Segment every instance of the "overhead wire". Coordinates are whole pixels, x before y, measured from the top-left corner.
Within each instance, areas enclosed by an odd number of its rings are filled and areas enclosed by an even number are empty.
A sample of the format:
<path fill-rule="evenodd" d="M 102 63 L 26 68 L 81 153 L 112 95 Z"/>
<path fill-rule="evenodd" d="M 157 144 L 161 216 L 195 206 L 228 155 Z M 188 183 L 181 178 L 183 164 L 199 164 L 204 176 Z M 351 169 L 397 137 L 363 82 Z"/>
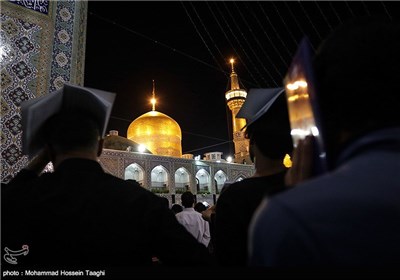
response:
<path fill-rule="evenodd" d="M 290 6 L 288 6 L 287 1 L 283 1 L 283 2 L 290 14 L 294 21 L 295 21 L 296 25 L 300 30 L 302 34 L 307 34 L 304 31 L 304 30 L 301 25 L 297 20 L 297 19 L 292 12 L 290 8 Z M 313 51 L 315 51 L 315 48 L 311 41 L 310 43 Z"/>
<path fill-rule="evenodd" d="M 184 9 L 193 26 L 197 33 L 200 38 L 211 56 L 221 71 L 225 72 L 221 66 L 218 61 L 213 54 L 208 46 L 207 42 L 205 40 L 201 34 L 193 20 L 182 1 L 180 1 L 182 6 Z"/>
<path fill-rule="evenodd" d="M 226 59 L 215 42 L 212 37 L 210 33 L 209 33 L 207 28 L 203 22 L 203 21 L 197 12 L 197 11 L 193 3 L 191 2 L 190 2 L 195 13 L 200 22 L 203 27 L 204 31 L 205 31 L 210 39 L 213 43 L 223 61 L 227 60 Z"/>
<path fill-rule="evenodd" d="M 368 16 L 370 16 L 371 15 L 367 7 L 364 2 L 365 1 L 361 1 L 362 4 Z"/>
<path fill-rule="evenodd" d="M 104 17 L 92 12 L 89 12 L 89 15 L 96 16 L 94 17 L 100 18 L 99 19 L 112 24 L 129 32 L 145 39 L 151 41 L 156 44 L 166 48 L 172 51 L 180 54 L 186 57 L 196 61 L 213 69 L 223 73 L 226 74 L 226 71 L 222 71 L 222 70 L 204 61 L 184 52 L 179 50 L 164 43 L 154 39 L 148 36 L 136 31 L 121 24 L 117 22 Z"/>
<path fill-rule="evenodd" d="M 215 5 L 216 9 L 220 16 L 222 18 L 230 32 L 238 43 L 239 47 L 243 50 L 243 46 L 240 43 L 235 34 L 231 28 L 229 24 L 226 20 L 223 14 L 218 7 L 218 2 L 213 2 Z M 241 63 L 246 70 L 247 72 L 256 84 L 259 88 L 260 86 L 260 85 L 253 75 L 249 68 L 248 68 L 246 64 L 237 51 L 234 52 L 236 52 Z M 224 32 L 225 34 L 225 31 Z"/>
<path fill-rule="evenodd" d="M 338 19 L 341 25 L 342 21 L 334 6 L 333 6 L 331 2 L 329 2 L 329 5 L 333 11 L 337 19 Z"/>
<path fill-rule="evenodd" d="M 261 50 L 267 58 L 271 64 L 273 63 L 269 56 L 268 55 L 264 50 L 264 48 L 260 42 L 245 18 L 236 3 L 234 2 L 236 8 L 240 16 L 246 25 L 248 29 L 252 35 L 255 41 Z M 256 55 L 253 49 L 253 53 L 258 59 L 259 60 L 262 67 L 269 77 L 273 82 L 276 87 L 278 85 L 273 76 L 268 69 L 264 66 L 265 62 L 264 64 L 260 59 L 257 54 Z M 267 81 L 267 85 L 269 86 L 269 84 Z"/>
<path fill-rule="evenodd" d="M 239 32 L 238 33 L 242 36 L 243 40 L 243 41 L 247 43 L 247 45 L 255 57 L 260 61 L 257 55 L 252 47 L 246 39 L 240 27 L 236 22 L 235 18 L 233 17 L 231 12 L 230 12 L 228 7 L 227 7 L 225 2 L 222 2 L 224 6 L 234 25 Z M 243 47 L 240 42 L 241 41 L 237 39 L 239 45 L 242 49 L 243 52 L 250 62 L 252 66 L 259 76 L 264 83 L 268 83 L 258 70 L 250 56 L 247 53 Z M 235 2 L 232 2 L 232 3 L 236 5 Z M 235 34 L 234 36 L 237 38 Z M 262 61 L 261 64 L 262 66 Z"/>
<path fill-rule="evenodd" d="M 199 36 L 202 40 L 211 56 L 212 56 L 218 68 L 208 63 L 189 54 L 179 50 L 164 43 L 156 40 L 150 37 L 109 19 L 89 11 L 89 14 L 95 16 L 104 21 L 108 22 L 126 30 L 131 33 L 151 41 L 181 55 L 185 56 L 189 58 L 223 73 L 228 76 L 227 71 L 224 71 L 223 68 L 207 44 L 207 42 L 198 29 L 194 21 L 184 4 L 182 4 L 187 14 L 195 28 Z M 222 53 L 213 39 L 194 6 L 191 4 L 195 13 L 208 36 L 213 43 L 219 54 L 223 57 Z M 285 0 L 284 4 L 287 8 L 290 14 L 296 23 L 297 27 L 304 33 L 302 27 L 286 2 Z M 330 29 L 333 29 L 316 0 L 315 3 L 328 24 Z M 342 20 L 338 14 L 332 3 L 328 3 L 340 22 L 342 22 Z M 354 12 L 348 2 L 344 0 L 344 3 L 352 16 L 354 16 Z M 387 16 L 391 19 L 393 19 L 389 12 L 384 3 L 380 1 Z M 235 49 L 235 52 L 249 73 L 251 73 L 237 51 Z M 266 56 L 275 70 L 279 73 L 279 71 L 269 56 Z M 308 14 L 304 7 L 299 3 L 308 20 L 312 23 Z M 364 8 L 367 14 L 370 15 L 370 13 L 364 2 L 361 1 Z M 215 20 L 217 18 L 207 2 L 207 4 Z M 216 21 L 222 31 L 224 32 L 224 30 L 221 26 L 220 22 L 217 19 Z M 278 13 L 279 11 L 273 2 L 272 5 Z M 292 40 L 295 41 L 294 35 L 290 31 Z M 279 53 L 280 60 L 286 62 Z M 320 37 L 322 36 L 316 30 L 316 34 Z M 229 38 L 225 33 L 224 35 L 228 40 Z M 256 80 L 253 75 L 252 79 L 256 82 Z M 288 53 L 288 47 L 284 48 Z M 265 10 L 262 9 L 263 13 L 266 14 Z M 230 42 L 231 46 L 234 48 L 232 42 Z M 261 48 L 262 52 L 266 54 L 264 50 Z M 283 21 L 283 17 L 279 14 L 280 17 Z M 268 15 L 266 19 L 270 21 Z M 284 20 L 284 26 L 287 26 Z M 312 24 L 315 31 L 315 28 L 314 24 Z M 246 3 L 247 10 L 249 8 Z M 240 15 L 243 19 L 243 14 Z M 259 44 L 258 39 L 256 44 Z M 272 28 L 274 28 L 272 24 Z M 247 81 L 251 84 L 251 82 Z M 274 81 L 275 85 L 276 81 Z"/>
<path fill-rule="evenodd" d="M 347 1 L 344 1 L 344 2 L 346 6 L 350 12 L 353 18 L 355 15 L 354 13 Z"/>
<path fill-rule="evenodd" d="M 257 17 L 255 17 L 256 21 L 262 30 L 264 35 L 266 36 L 272 47 L 277 54 L 281 61 L 286 67 L 287 63 L 279 51 L 276 47 L 271 38 L 265 30 L 262 23 L 259 21 Z M 264 16 L 266 16 L 268 20 L 269 18 L 265 13 L 264 11 Z M 258 3 L 260 6 L 261 9 L 261 6 L 258 1 Z M 254 13 L 253 14 L 254 16 Z M 279 70 L 278 71 L 279 73 Z"/>
<path fill-rule="evenodd" d="M 384 9 L 390 20 L 392 20 L 392 17 L 388 11 L 386 7 L 386 6 L 383 1 L 380 1 L 380 2 L 382 5 Z"/>
<path fill-rule="evenodd" d="M 290 51 L 288 49 L 279 34 L 279 32 L 275 29 L 274 25 L 270 19 L 270 18 L 265 11 L 262 5 L 260 5 L 260 2 L 257 2 L 259 5 L 261 11 L 267 20 L 269 24 L 269 25 L 273 30 L 275 34 L 283 45 L 284 47 L 284 48 L 289 56 L 291 55 Z M 289 65 L 288 64 L 288 62 L 284 59 L 282 57 L 282 61 L 283 61 L 285 66 Z M 274 49 L 276 49 L 275 46 Z"/>
<path fill-rule="evenodd" d="M 318 3 L 318 1 L 313 1 L 317 7 L 323 18 L 327 24 L 330 30 L 332 31 L 333 29 L 326 16 L 322 10 Z"/>
<path fill-rule="evenodd" d="M 265 52 L 263 48 L 261 49 L 264 54 L 268 59 L 273 68 L 279 76 L 281 74 L 279 70 L 276 66 L 274 62 L 271 60 L 269 55 Z M 261 23 L 255 15 L 253 11 L 248 8 L 247 3 L 245 5 L 246 7 L 250 12 L 252 16 L 256 21 L 258 25 L 262 28 L 262 24 Z M 267 35 L 269 34 L 265 34 L 267 38 L 273 47 L 275 47 L 273 46 L 271 38 Z M 279 54 L 278 50 L 274 49 L 278 54 Z M 280 60 L 284 63 L 286 62 L 282 59 Z M 265 33 L 265 29 L 262 29 L 264 33 Z"/>
<path fill-rule="evenodd" d="M 222 141 L 226 141 L 228 140 L 224 139 L 213 137 L 203 135 L 195 133 L 184 131 L 182 131 L 182 133 L 191 135 L 201 137 L 210 139 L 215 140 Z"/>
<path fill-rule="evenodd" d="M 322 38 L 320 34 L 311 20 L 306 10 L 301 3 L 302 2 L 298 2 L 298 3 L 300 6 L 303 12 L 313 28 L 319 39 L 320 40 L 322 40 Z"/>
<path fill-rule="evenodd" d="M 279 17 L 283 23 L 286 29 L 286 30 L 290 36 L 296 46 L 297 46 L 298 43 L 292 32 L 292 31 L 287 25 L 285 20 L 284 19 L 284 18 L 279 11 L 278 7 L 275 5 L 273 1 L 269 2 L 271 3 Z M 292 56 L 292 53 L 290 53 L 290 56 Z"/>
<path fill-rule="evenodd" d="M 208 1 L 205 2 L 208 8 L 208 9 L 213 17 L 218 26 L 222 32 L 222 33 L 229 44 L 231 46 L 233 51 L 239 59 L 241 61 L 242 61 L 240 56 L 233 44 L 229 38 L 224 30 L 224 29 L 221 25 L 221 24 L 218 19 L 210 5 Z M 249 81 L 246 82 L 251 85 L 255 85 L 253 82 Z M 243 80 L 245 79 L 240 79 Z"/>
<path fill-rule="evenodd" d="M 218 146 L 226 144 L 232 142 L 231 140 L 223 142 L 220 143 L 207 146 L 191 150 L 183 152 L 186 153 L 190 153 L 201 150 L 207 149 L 209 148 Z"/>

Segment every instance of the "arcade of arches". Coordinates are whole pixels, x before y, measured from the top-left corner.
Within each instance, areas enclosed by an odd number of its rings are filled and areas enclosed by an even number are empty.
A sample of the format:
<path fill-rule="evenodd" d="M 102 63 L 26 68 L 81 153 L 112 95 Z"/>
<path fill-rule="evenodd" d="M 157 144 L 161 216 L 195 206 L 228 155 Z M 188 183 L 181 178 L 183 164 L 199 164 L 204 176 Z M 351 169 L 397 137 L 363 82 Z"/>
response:
<path fill-rule="evenodd" d="M 167 169 L 161 165 L 158 165 L 151 170 L 151 180 L 150 189 L 157 193 L 169 192 L 172 187 L 175 189 L 175 193 L 182 193 L 185 191 L 189 190 L 191 175 L 187 169 L 183 167 L 177 169 L 174 174 L 174 186 L 169 185 L 169 179 L 170 175 Z M 205 169 L 201 169 L 195 174 L 196 184 L 196 189 L 197 193 L 211 193 L 211 176 Z M 124 179 L 126 180 L 130 179 L 135 180 L 142 186 L 144 186 L 145 171 L 138 163 L 132 163 L 126 167 Z M 218 170 L 215 174 L 214 179 L 216 190 L 218 194 L 228 178 L 224 171 Z M 235 181 L 239 181 L 243 179 L 242 177 L 238 177 Z"/>
<path fill-rule="evenodd" d="M 206 201 L 212 205 L 216 201 L 223 186 L 227 182 L 235 182 L 251 176 L 254 172 L 254 165 L 230 163 L 204 159 L 202 160 L 162 156 L 145 153 L 132 152 L 109 149 L 104 149 L 100 158 L 100 162 L 105 171 L 127 181 L 127 179 L 136 180 L 143 187 L 151 191 L 160 196 L 166 197 L 171 203 L 179 203 L 181 194 L 187 189 L 196 195 L 197 200 L 202 201 Z"/>

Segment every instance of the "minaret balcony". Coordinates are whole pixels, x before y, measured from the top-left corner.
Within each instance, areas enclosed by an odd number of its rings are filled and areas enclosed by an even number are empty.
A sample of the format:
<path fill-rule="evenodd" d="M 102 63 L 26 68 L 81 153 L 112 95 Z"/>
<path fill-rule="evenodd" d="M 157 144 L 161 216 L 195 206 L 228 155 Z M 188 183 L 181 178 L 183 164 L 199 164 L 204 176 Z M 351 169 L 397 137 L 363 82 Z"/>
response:
<path fill-rule="evenodd" d="M 245 99 L 247 96 L 247 92 L 244 90 L 239 89 L 235 89 L 227 92 L 225 96 L 228 101 L 232 99 Z"/>

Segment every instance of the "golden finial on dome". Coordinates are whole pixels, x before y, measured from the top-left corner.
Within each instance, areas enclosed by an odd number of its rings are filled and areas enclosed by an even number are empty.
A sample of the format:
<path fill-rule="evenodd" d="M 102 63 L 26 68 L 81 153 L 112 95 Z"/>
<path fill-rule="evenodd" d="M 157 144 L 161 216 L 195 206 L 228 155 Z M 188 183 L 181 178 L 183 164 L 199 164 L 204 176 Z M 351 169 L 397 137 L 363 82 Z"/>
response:
<path fill-rule="evenodd" d="M 155 82 L 156 81 L 152 80 L 153 82 L 153 86 L 152 97 L 151 101 L 152 107 L 152 111 L 155 111 L 156 98 L 155 97 Z"/>

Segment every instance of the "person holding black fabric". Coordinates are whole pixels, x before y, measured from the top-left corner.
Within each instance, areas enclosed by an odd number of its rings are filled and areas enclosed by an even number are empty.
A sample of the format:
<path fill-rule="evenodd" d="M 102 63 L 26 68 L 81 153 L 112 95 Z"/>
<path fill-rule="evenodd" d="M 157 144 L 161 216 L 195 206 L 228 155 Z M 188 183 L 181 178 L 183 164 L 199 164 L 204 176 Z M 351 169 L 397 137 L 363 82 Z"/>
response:
<path fill-rule="evenodd" d="M 287 169 L 283 163 L 284 156 L 292 152 L 292 140 L 290 134 L 290 130 L 287 107 L 284 93 L 282 88 L 267 89 L 254 93 L 250 92 L 242 110 L 246 110 L 246 102 L 252 102 L 264 105 L 257 112 L 253 112 L 246 129 L 246 134 L 250 141 L 250 156 L 255 165 L 255 174 L 251 177 L 231 184 L 225 187 L 216 204 L 214 231 L 215 229 L 214 252 L 219 264 L 223 266 L 246 266 L 248 257 L 247 250 L 247 238 L 248 226 L 255 210 L 265 195 L 270 196 L 285 190 L 284 179 Z M 263 100 L 257 100 L 261 96 Z"/>
<path fill-rule="evenodd" d="M 91 267 L 103 268 L 124 266 L 132 268 L 152 265 L 152 257 L 156 256 L 165 266 L 207 266 L 212 264 L 206 247 L 198 242 L 178 221 L 162 199 L 134 182 L 128 182 L 104 172 L 97 159 L 101 155 L 103 139 L 100 130 L 99 120 L 91 114 L 94 104 L 84 104 L 86 111 L 72 108 L 62 109 L 44 121 L 39 133 L 44 144 L 44 149 L 22 170 L 15 177 L 2 192 L 2 245 L 14 251 L 27 247 L 29 251 L 26 255 L 18 257 L 18 265 L 11 265 L 12 268 L 37 266 L 48 269 L 65 268 L 78 268 L 87 269 Z M 55 172 L 40 174 L 49 161 L 53 163 Z M 9 264 L 2 259 L 5 266 Z"/>

